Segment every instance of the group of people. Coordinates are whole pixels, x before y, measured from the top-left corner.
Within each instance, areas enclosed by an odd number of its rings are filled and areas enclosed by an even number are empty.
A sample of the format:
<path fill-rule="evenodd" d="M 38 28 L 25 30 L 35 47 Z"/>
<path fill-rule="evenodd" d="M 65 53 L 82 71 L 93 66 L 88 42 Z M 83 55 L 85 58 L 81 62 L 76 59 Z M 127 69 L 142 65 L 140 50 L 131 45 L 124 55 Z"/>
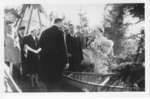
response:
<path fill-rule="evenodd" d="M 72 27 L 72 31 L 68 29 L 64 28 L 63 20 L 59 18 L 56 18 L 54 21 L 54 25 L 47 29 L 43 31 L 39 37 L 36 35 L 39 33 L 38 29 L 35 28 L 31 29 L 30 34 L 24 37 L 25 27 L 20 27 L 18 31 L 19 43 L 18 49 L 19 48 L 20 49 L 21 57 L 21 65 L 22 69 L 21 69 L 23 76 L 29 76 L 31 80 L 31 84 L 32 86 L 39 85 L 38 79 L 39 79 L 45 82 L 51 83 L 55 83 L 61 81 L 64 69 L 67 69 L 71 71 L 76 71 L 80 70 L 80 65 L 83 58 L 81 44 L 80 39 L 75 35 L 73 35 L 73 29 Z"/>

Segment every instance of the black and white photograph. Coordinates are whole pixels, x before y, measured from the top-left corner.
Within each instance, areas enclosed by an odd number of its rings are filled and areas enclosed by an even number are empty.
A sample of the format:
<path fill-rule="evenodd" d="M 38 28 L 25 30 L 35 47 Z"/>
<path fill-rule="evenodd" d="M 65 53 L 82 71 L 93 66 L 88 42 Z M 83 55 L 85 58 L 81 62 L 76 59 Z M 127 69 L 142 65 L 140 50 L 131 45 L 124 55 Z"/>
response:
<path fill-rule="evenodd" d="M 145 2 L 132 2 L 118 3 L 114 2 L 86 3 L 80 3 L 78 0 L 78 3 L 69 3 L 57 3 L 53 4 L 49 3 L 31 3 L 9 4 L 6 3 L 3 9 L 4 14 L 3 19 L 4 30 L 2 34 L 4 35 L 3 43 L 2 45 L 4 50 L 3 65 L 3 93 L 43 93 L 58 92 L 56 93 L 65 92 L 74 92 L 78 93 L 85 92 L 146 92 L 146 67 L 147 65 L 145 61 L 146 53 L 145 42 L 146 28 L 145 23 L 146 13 L 145 15 L 146 6 Z"/>

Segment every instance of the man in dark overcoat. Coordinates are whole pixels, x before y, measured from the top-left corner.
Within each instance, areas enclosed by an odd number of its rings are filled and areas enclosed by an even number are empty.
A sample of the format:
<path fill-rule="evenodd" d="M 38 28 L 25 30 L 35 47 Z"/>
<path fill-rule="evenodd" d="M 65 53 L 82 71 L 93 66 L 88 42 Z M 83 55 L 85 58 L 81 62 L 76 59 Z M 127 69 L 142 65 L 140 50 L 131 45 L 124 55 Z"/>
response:
<path fill-rule="evenodd" d="M 66 57 L 66 52 L 64 40 L 63 31 L 61 30 L 62 24 L 62 19 L 57 18 L 56 20 L 55 18 L 54 24 L 53 26 L 47 29 L 43 32 L 39 41 L 39 46 L 41 47 L 42 51 L 40 52 L 41 64 L 42 64 L 40 69 L 40 73 L 42 80 L 50 82 L 56 82 L 60 80 L 61 80 L 62 76 L 62 73 L 64 68 L 66 64 L 67 58 L 66 60 L 67 55 Z"/>

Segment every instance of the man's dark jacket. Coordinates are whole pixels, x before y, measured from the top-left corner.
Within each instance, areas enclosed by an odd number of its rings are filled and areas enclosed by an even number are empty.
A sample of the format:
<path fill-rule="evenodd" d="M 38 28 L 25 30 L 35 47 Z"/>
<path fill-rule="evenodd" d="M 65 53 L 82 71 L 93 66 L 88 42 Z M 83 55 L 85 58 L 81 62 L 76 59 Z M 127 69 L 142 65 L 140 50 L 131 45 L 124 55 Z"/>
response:
<path fill-rule="evenodd" d="M 81 62 L 83 59 L 82 49 L 81 46 L 81 42 L 79 38 L 70 36 L 71 35 L 67 35 L 66 38 L 67 42 L 66 40 L 68 51 L 72 56 L 69 58 L 69 61 L 70 65 L 69 70 L 74 71 L 79 71 L 80 66 Z"/>
<path fill-rule="evenodd" d="M 64 42 L 63 33 L 57 26 L 51 26 L 53 27 L 49 28 L 43 32 L 39 41 L 39 45 L 42 49 L 41 53 L 40 51 L 41 65 L 41 72 L 42 78 L 43 80 L 54 81 L 60 79 L 61 77 L 62 72 L 64 67 L 66 63 L 66 54 Z"/>

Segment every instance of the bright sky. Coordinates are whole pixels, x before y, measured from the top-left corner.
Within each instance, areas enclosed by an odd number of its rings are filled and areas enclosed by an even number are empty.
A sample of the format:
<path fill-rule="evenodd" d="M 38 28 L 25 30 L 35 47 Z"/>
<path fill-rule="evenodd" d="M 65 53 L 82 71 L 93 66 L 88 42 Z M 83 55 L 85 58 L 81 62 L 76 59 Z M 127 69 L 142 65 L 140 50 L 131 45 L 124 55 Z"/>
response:
<path fill-rule="evenodd" d="M 101 22 L 103 19 L 103 13 L 105 5 L 106 4 L 94 4 L 78 5 L 80 4 L 76 5 L 78 4 L 74 5 L 73 4 L 71 5 L 43 5 L 44 8 L 47 13 L 50 13 L 51 11 L 55 12 L 53 13 L 59 17 L 62 17 L 64 14 L 66 17 L 66 19 L 71 20 L 73 24 L 77 25 L 78 23 L 79 25 L 79 18 L 78 14 L 80 11 L 81 8 L 83 12 L 85 12 L 89 22 L 89 26 L 93 27 L 97 25 L 101 25 L 103 23 Z"/>
<path fill-rule="evenodd" d="M 47 14 L 48 16 L 52 11 L 54 14 L 54 15 L 61 18 L 62 17 L 65 15 L 66 19 L 71 21 L 75 26 L 79 24 L 80 20 L 79 22 L 79 15 L 78 15 L 80 11 L 81 9 L 81 11 L 86 13 L 85 16 L 87 16 L 88 21 L 90 28 L 94 28 L 96 26 L 100 26 L 102 25 L 104 10 L 105 4 L 98 4 L 94 3 L 92 4 L 41 4 L 44 9 L 44 10 Z M 32 16 L 32 20 L 30 21 L 38 21 L 38 18 L 37 13 L 38 12 L 34 11 Z M 27 10 L 25 15 L 24 20 L 28 20 L 29 18 L 30 12 L 31 11 Z M 42 22 L 43 23 L 47 24 L 48 22 L 46 18 L 41 14 L 41 18 Z M 9 8 L 13 8 L 19 6 L 21 5 L 9 5 L 8 8 L 11 7 Z M 30 26 L 35 26 L 36 23 L 35 22 L 31 22 L 32 25 Z"/>
<path fill-rule="evenodd" d="M 92 28 L 94 28 L 96 26 L 102 26 L 103 22 L 102 23 L 103 19 L 104 11 L 105 4 L 81 4 L 83 5 L 79 4 L 67 4 L 69 5 L 65 4 L 42 4 L 42 6 L 48 15 L 53 11 L 54 15 L 56 15 L 56 16 L 61 18 L 61 17 L 65 15 L 66 19 L 69 20 L 75 25 L 79 24 L 79 18 L 78 14 L 80 11 L 81 8 L 82 12 L 85 12 L 89 22 L 89 26 Z M 126 18 L 124 18 L 124 23 L 133 23 L 133 24 L 134 25 L 130 25 L 126 31 L 127 33 L 126 37 L 127 36 L 128 36 L 132 34 L 139 33 L 144 26 L 144 22 L 141 22 L 137 24 L 134 24 L 136 22 L 138 21 L 138 18 L 134 18 L 131 16 L 126 16 Z M 34 10 L 32 17 L 32 21 L 38 20 L 37 12 L 35 11 Z M 48 22 L 46 18 L 45 17 L 41 17 L 42 21 L 42 22 L 47 24 Z M 28 15 L 26 16 L 25 16 L 26 18 L 25 19 L 27 20 L 29 16 L 28 16 L 29 15 L 29 11 L 27 11 L 25 15 Z M 31 22 L 32 25 L 30 26 L 36 26 L 34 25 L 38 23 Z M 13 5 L 8 7 L 11 7 L 9 8 L 13 7 Z M 14 7 L 16 7 L 15 5 Z"/>

